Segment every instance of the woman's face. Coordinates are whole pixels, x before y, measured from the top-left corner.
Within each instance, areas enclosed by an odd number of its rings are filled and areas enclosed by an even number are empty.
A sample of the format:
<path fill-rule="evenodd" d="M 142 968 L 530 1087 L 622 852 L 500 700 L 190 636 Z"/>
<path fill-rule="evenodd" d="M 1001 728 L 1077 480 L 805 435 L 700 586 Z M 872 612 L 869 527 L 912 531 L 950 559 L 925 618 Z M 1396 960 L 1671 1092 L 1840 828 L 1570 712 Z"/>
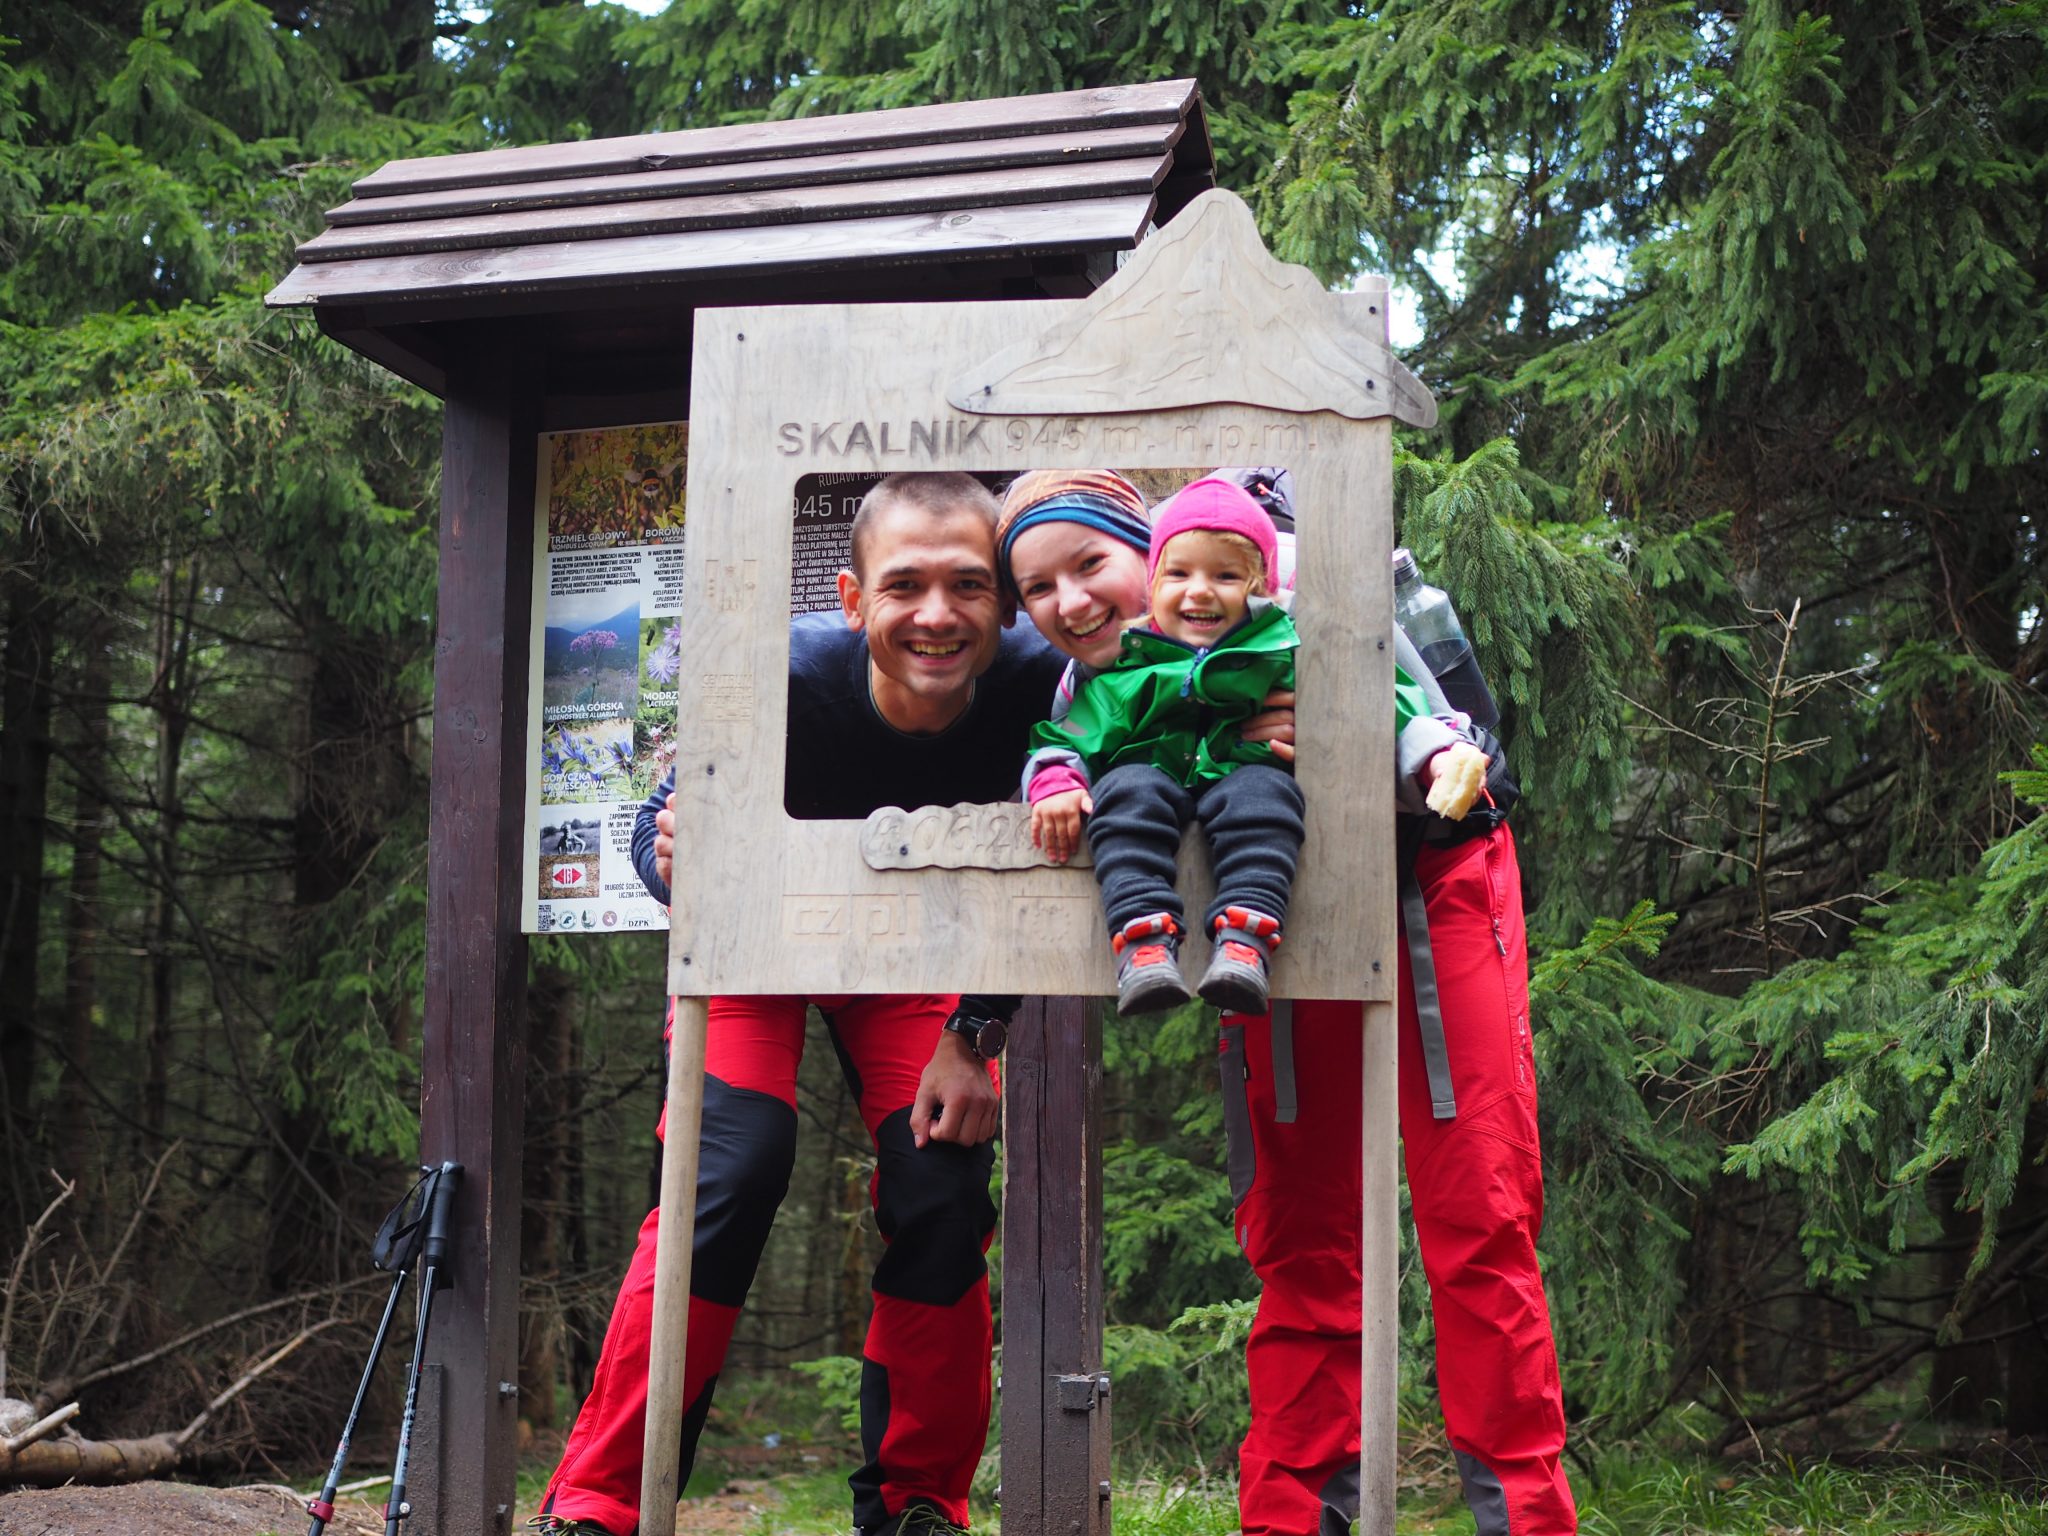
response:
<path fill-rule="evenodd" d="M 1085 524 L 1061 521 L 1038 524 L 1018 536 L 1010 550 L 1010 569 L 1025 610 L 1041 633 L 1063 653 L 1089 666 L 1106 669 L 1119 655 L 1122 628 L 1148 613 L 1144 555 L 1122 541 Z"/>

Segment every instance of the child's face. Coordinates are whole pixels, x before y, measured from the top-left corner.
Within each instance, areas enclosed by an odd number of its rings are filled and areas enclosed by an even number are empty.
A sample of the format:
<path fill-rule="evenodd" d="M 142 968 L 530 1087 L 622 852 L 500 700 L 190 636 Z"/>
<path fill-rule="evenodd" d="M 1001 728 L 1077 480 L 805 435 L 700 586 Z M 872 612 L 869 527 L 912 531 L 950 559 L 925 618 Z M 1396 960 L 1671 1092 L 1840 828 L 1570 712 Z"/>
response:
<path fill-rule="evenodd" d="M 1259 561 L 1240 544 L 1206 531 L 1193 531 L 1174 536 L 1161 551 L 1152 590 L 1151 617 L 1154 627 L 1164 635 L 1201 649 L 1212 645 L 1245 616 L 1259 573 Z"/>

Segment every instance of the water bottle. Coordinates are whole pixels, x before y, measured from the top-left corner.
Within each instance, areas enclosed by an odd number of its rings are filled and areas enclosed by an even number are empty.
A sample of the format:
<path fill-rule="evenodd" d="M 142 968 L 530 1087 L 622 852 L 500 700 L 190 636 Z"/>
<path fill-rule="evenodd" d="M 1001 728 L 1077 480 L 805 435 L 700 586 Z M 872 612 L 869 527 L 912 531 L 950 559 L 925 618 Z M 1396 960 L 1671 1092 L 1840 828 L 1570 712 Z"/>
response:
<path fill-rule="evenodd" d="M 1398 547 L 1393 553 L 1395 619 L 1454 706 L 1490 732 L 1498 728 L 1499 710 L 1476 663 L 1476 658 L 1447 593 L 1423 582 L 1411 551 Z"/>

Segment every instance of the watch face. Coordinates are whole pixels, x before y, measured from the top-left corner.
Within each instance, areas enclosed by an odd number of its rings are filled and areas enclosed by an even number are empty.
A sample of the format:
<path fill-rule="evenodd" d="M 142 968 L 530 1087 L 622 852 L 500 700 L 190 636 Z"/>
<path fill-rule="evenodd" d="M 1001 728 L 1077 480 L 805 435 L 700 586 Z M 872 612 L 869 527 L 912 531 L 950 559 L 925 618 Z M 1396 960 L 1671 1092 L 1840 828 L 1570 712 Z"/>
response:
<path fill-rule="evenodd" d="M 988 1020 L 983 1022 L 975 1041 L 976 1052 L 983 1060 L 992 1060 L 999 1056 L 1006 1043 L 1007 1025 L 999 1020 Z"/>

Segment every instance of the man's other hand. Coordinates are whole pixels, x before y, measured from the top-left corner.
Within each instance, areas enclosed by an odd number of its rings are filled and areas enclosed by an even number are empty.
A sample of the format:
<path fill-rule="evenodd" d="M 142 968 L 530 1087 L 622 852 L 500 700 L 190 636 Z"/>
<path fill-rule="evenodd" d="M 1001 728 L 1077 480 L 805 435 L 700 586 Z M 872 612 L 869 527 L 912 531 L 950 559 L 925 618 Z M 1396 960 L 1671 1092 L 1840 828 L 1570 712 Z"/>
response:
<path fill-rule="evenodd" d="M 1295 694 L 1292 690 L 1276 689 L 1262 701 L 1260 712 L 1250 717 L 1242 728 L 1241 739 L 1248 743 L 1264 742 L 1271 746 L 1276 758 L 1286 763 L 1295 760 Z"/>
<path fill-rule="evenodd" d="M 673 891 L 673 863 L 675 832 L 675 796 L 672 791 L 667 798 L 665 807 L 655 814 L 656 835 L 653 846 L 655 869 L 662 883 Z"/>
<path fill-rule="evenodd" d="M 1000 1099 L 988 1065 L 976 1056 L 962 1035 L 942 1031 L 934 1055 L 922 1074 L 911 1111 L 910 1123 L 916 1147 L 922 1148 L 932 1140 L 974 1146 L 991 1139 L 998 1128 Z"/>

